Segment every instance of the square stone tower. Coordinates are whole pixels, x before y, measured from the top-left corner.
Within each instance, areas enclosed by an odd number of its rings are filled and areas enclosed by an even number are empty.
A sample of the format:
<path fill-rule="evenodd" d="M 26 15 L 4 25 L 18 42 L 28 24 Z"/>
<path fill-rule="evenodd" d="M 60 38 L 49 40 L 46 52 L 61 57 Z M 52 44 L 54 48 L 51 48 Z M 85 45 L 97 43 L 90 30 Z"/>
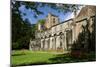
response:
<path fill-rule="evenodd" d="M 46 19 L 45 23 L 45 27 L 48 29 L 53 26 L 59 23 L 59 19 L 58 16 L 52 15 L 54 14 L 49 13 L 46 18 L 45 21 Z"/>

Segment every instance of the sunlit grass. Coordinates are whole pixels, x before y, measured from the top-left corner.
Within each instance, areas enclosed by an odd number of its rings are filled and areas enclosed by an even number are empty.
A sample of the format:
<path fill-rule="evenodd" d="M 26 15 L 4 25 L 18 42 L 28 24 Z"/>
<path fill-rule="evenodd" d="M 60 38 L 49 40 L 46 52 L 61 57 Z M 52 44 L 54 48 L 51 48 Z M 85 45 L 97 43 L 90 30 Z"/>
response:
<path fill-rule="evenodd" d="M 76 58 L 69 56 L 71 55 L 65 54 L 61 54 L 57 52 L 52 51 L 54 52 L 50 51 L 51 52 L 47 51 L 36 51 L 22 50 L 13 50 L 11 56 L 11 62 L 12 66 L 16 66 L 17 64 L 17 66 L 22 65 L 36 65 L 45 64 L 60 63 L 66 63 L 79 62 L 94 61 L 95 61 L 95 54 L 94 53 L 86 54 L 89 55 L 85 58 L 79 59 L 81 58 Z"/>
<path fill-rule="evenodd" d="M 52 63 L 47 59 L 55 57 L 55 54 L 45 52 L 39 51 L 34 51 L 36 52 L 26 50 L 22 51 L 24 50 L 20 51 L 16 50 L 18 51 L 13 51 L 11 59 L 12 64 L 15 65 L 21 65 L 25 64 L 25 65 L 29 64 L 40 63 Z"/>

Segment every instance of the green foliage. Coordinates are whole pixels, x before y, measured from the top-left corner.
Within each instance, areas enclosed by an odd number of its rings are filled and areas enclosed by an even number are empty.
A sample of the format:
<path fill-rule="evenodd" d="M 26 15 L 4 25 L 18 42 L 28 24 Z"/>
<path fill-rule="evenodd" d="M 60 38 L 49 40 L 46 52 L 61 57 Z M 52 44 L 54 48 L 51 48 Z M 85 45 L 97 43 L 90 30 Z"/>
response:
<path fill-rule="evenodd" d="M 13 32 L 12 30 L 12 46 L 13 44 L 12 49 L 16 49 L 14 48 L 19 49 L 25 48 L 28 49 L 31 36 L 31 27 L 26 23 L 28 22 L 22 22 L 24 23 L 20 25 L 20 27 L 18 27 L 18 25 L 15 24 L 14 27 L 16 28 L 12 28 Z M 19 21 L 19 23 L 20 23 L 20 22 Z M 13 22 L 13 24 L 14 24 L 14 23 Z"/>
<path fill-rule="evenodd" d="M 29 45 L 28 47 L 29 43 L 31 34 L 31 25 L 28 20 L 23 21 L 21 17 L 20 12 L 18 10 L 19 4 L 18 3 L 12 6 L 14 6 L 16 5 L 16 7 L 13 7 L 12 10 L 12 49 L 18 49 L 27 48 L 28 50 Z"/>
<path fill-rule="evenodd" d="M 31 39 L 35 39 L 35 31 L 37 30 L 36 25 L 37 24 L 32 24 L 31 27 L 32 27 L 31 30 L 32 34 L 31 35 Z"/>
<path fill-rule="evenodd" d="M 37 22 L 40 23 L 42 25 L 44 25 L 45 21 L 46 20 L 42 19 Z"/>
<path fill-rule="evenodd" d="M 91 32 L 90 33 L 89 27 L 90 23 L 89 25 L 89 20 L 87 20 L 87 25 L 85 26 L 81 26 L 83 27 L 83 31 L 79 34 L 78 38 L 73 45 L 72 48 L 71 54 L 73 55 L 78 55 L 76 57 L 80 56 L 81 57 L 85 55 L 87 54 L 85 53 L 89 53 L 94 52 L 95 54 L 96 50 L 95 51 L 96 47 L 96 43 L 95 40 L 96 42 L 95 38 L 96 40 L 95 28 L 96 20 L 94 16 L 93 18 L 93 22 L 92 27 L 93 31 Z M 75 54 L 75 53 L 76 53 L 77 54 Z"/>
<path fill-rule="evenodd" d="M 35 12 L 34 17 L 37 18 L 39 16 L 37 15 L 44 14 L 43 12 L 38 9 L 39 8 L 47 6 L 50 8 L 51 8 L 59 12 L 61 12 L 66 13 L 70 11 L 73 12 L 76 10 L 78 10 L 80 6 L 81 6 L 83 5 L 78 5 L 72 4 L 74 5 L 70 4 L 66 4 L 56 3 L 58 4 L 52 3 L 45 3 L 33 2 L 29 2 L 19 1 L 15 1 L 14 7 L 18 8 L 22 5 L 25 5 L 26 9 L 30 9 L 33 10 L 34 14 Z M 22 15 L 27 15 L 25 13 Z M 15 6 L 15 4 L 16 4 L 16 5 Z M 17 8 L 17 10 L 18 10 L 18 9 Z"/>
<path fill-rule="evenodd" d="M 89 50 L 94 51 L 96 51 L 96 17 L 93 19 L 92 19 L 94 23 L 92 25 L 93 30 L 91 34 L 90 33 L 90 38 L 91 40 L 90 39 L 91 43 L 90 44 L 92 45 L 89 45 L 91 49 Z"/>
<path fill-rule="evenodd" d="M 36 31 L 37 29 L 38 31 L 38 24 L 42 25 L 41 26 L 41 31 L 43 31 L 45 29 L 44 24 L 45 24 L 45 20 L 43 19 L 39 20 L 38 21 L 35 25 L 34 27 Z"/>

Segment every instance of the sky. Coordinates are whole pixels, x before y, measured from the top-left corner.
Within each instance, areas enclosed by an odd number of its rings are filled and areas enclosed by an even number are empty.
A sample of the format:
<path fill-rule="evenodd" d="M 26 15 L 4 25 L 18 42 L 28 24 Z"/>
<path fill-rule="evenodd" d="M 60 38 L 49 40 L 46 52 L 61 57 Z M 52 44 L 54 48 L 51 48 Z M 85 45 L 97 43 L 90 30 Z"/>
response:
<path fill-rule="evenodd" d="M 38 17 L 36 19 L 34 16 L 35 12 L 34 11 L 30 9 L 26 9 L 25 6 L 26 5 L 20 5 L 22 6 L 18 9 L 22 12 L 21 17 L 22 15 L 23 20 L 28 19 L 31 24 L 35 24 L 39 21 L 37 20 L 44 19 L 45 19 L 49 12 L 50 13 L 51 13 L 59 17 L 60 22 L 62 22 L 71 18 L 73 18 L 73 13 L 72 12 L 68 12 L 65 14 L 62 12 L 58 12 L 58 11 L 51 8 L 47 6 L 39 8 L 37 9 L 40 11 L 44 13 L 45 14 L 38 15 Z M 23 15 L 24 12 L 26 15 Z"/>

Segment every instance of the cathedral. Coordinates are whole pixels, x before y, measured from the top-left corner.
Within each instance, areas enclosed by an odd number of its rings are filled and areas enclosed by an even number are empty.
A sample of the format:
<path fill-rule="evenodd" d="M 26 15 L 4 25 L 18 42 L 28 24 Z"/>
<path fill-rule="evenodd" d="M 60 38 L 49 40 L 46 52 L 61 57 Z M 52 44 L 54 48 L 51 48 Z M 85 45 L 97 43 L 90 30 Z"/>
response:
<path fill-rule="evenodd" d="M 96 6 L 86 6 L 82 7 L 82 8 L 78 14 L 78 15 L 73 18 L 70 19 L 62 22 L 60 22 L 58 16 L 56 16 L 50 13 L 46 16 L 44 26 L 43 28 L 40 23 L 39 25 L 38 23 L 38 30 L 36 31 L 35 38 L 34 40 L 30 40 L 29 49 L 34 51 L 35 50 L 44 50 L 42 51 L 51 50 L 59 50 L 66 51 L 70 51 L 73 44 L 78 38 L 79 34 L 83 31 L 82 25 L 83 26 L 85 27 L 89 22 L 89 27 L 88 27 L 90 32 L 94 31 L 93 30 L 92 26 L 94 22 L 96 15 Z"/>

